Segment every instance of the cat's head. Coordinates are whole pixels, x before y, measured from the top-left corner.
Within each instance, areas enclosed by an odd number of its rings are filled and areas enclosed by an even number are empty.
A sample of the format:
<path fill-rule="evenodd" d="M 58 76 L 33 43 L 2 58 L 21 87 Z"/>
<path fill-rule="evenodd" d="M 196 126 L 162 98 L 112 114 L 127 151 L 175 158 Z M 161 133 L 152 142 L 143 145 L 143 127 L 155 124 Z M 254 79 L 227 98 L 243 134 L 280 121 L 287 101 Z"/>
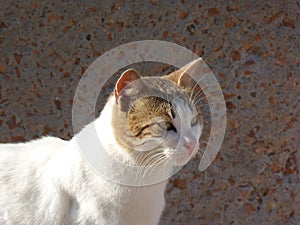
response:
<path fill-rule="evenodd" d="M 165 159 L 171 160 L 176 165 L 183 165 L 199 150 L 199 139 L 201 135 L 203 124 L 201 112 L 196 104 L 198 100 L 199 89 L 189 76 L 179 70 L 162 77 L 141 77 L 135 69 L 129 69 L 122 74 L 116 84 L 115 91 L 115 104 L 113 112 L 113 126 L 116 138 L 120 144 L 124 146 L 127 151 L 134 156 L 138 157 L 143 165 L 153 164 Z"/>

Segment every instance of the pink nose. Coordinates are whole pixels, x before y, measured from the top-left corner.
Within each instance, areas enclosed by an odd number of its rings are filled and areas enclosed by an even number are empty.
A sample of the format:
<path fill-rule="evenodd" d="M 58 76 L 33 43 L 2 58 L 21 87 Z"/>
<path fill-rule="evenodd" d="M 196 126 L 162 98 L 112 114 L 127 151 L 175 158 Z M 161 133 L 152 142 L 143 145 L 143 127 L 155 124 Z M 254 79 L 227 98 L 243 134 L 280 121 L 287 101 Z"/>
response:
<path fill-rule="evenodd" d="M 183 142 L 183 146 L 187 148 L 189 150 L 190 154 L 194 149 L 196 145 L 196 139 L 194 138 L 184 138 Z"/>

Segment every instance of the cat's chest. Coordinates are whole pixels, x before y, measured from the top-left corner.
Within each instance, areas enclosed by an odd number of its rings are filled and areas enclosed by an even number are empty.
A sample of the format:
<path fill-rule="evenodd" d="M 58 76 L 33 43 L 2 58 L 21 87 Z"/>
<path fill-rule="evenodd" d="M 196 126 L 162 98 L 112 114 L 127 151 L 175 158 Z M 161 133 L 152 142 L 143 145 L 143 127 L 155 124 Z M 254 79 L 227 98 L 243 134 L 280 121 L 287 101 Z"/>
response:
<path fill-rule="evenodd" d="M 96 224 L 97 219 L 101 218 L 104 224 L 115 224 L 138 225 L 142 224 L 147 225 L 153 225 L 157 223 L 165 204 L 163 192 L 164 192 L 165 184 L 154 185 L 147 187 L 131 187 L 103 181 L 98 188 L 97 193 L 88 192 L 78 198 L 73 200 L 71 204 L 70 217 L 71 218 L 76 221 L 80 221 L 84 224 L 92 220 Z M 110 222 L 114 220 L 114 223 Z"/>
<path fill-rule="evenodd" d="M 123 220 L 126 221 L 126 224 L 157 224 L 162 211 L 165 205 L 165 201 L 163 193 L 165 184 L 160 184 L 152 186 L 134 189 L 129 195 L 125 202 L 123 204 L 120 210 L 120 213 Z"/>

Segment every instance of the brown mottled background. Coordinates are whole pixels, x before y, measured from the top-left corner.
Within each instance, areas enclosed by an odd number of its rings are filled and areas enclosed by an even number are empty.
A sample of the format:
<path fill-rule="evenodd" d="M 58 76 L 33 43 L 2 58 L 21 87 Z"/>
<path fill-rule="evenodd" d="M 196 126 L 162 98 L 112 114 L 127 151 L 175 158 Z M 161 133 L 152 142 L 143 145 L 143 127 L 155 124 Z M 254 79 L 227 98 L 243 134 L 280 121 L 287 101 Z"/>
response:
<path fill-rule="evenodd" d="M 229 224 L 300 224 L 300 180 L 299 176 L 300 162 L 299 118 L 300 112 L 300 2 L 295 0 L 229 1 L 161 1 L 157 0 L 145 1 L 67 1 L 14 1 L 2 0 L 0 4 L 0 142 L 15 142 L 28 140 L 45 135 L 51 135 L 68 139 L 72 136 L 71 115 L 72 99 L 79 80 L 86 68 L 99 56 L 112 48 L 128 42 L 146 39 L 153 39 L 169 41 L 186 47 L 203 57 L 216 76 L 223 90 L 228 110 L 228 123 L 226 137 L 220 153 L 211 166 L 204 173 L 197 172 L 198 160 L 194 160 L 172 179 L 167 189 L 167 206 L 162 218 L 160 225 Z"/>

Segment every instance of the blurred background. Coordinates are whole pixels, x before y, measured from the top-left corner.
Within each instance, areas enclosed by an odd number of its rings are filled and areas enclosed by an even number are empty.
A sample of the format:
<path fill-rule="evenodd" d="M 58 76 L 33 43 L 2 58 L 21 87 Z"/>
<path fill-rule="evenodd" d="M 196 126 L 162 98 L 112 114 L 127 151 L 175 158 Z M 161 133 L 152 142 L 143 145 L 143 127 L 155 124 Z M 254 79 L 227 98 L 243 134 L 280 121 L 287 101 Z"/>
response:
<path fill-rule="evenodd" d="M 188 48 L 203 58 L 217 77 L 226 99 L 228 121 L 226 136 L 221 150 L 211 166 L 204 172 L 196 171 L 200 159 L 194 159 L 176 175 L 171 179 L 166 191 L 167 204 L 159 225 L 165 225 L 270 224 L 299 224 L 300 218 L 300 123 L 299 119 L 300 111 L 300 2 L 285 0 L 240 1 L 236 0 L 226 1 L 174 1 L 126 1 L 122 0 L 106 1 L 44 1 L 15 1 L 1 0 L 0 5 L 0 141 L 4 143 L 26 141 L 47 135 L 70 139 L 73 135 L 71 115 L 73 97 L 79 81 L 87 67 L 98 57 L 114 47 L 133 41 L 152 39 L 172 42 Z M 150 64 L 151 71 L 158 74 L 164 74 L 169 68 L 165 65 Z M 112 83 L 107 83 L 104 97 L 111 91 Z"/>

